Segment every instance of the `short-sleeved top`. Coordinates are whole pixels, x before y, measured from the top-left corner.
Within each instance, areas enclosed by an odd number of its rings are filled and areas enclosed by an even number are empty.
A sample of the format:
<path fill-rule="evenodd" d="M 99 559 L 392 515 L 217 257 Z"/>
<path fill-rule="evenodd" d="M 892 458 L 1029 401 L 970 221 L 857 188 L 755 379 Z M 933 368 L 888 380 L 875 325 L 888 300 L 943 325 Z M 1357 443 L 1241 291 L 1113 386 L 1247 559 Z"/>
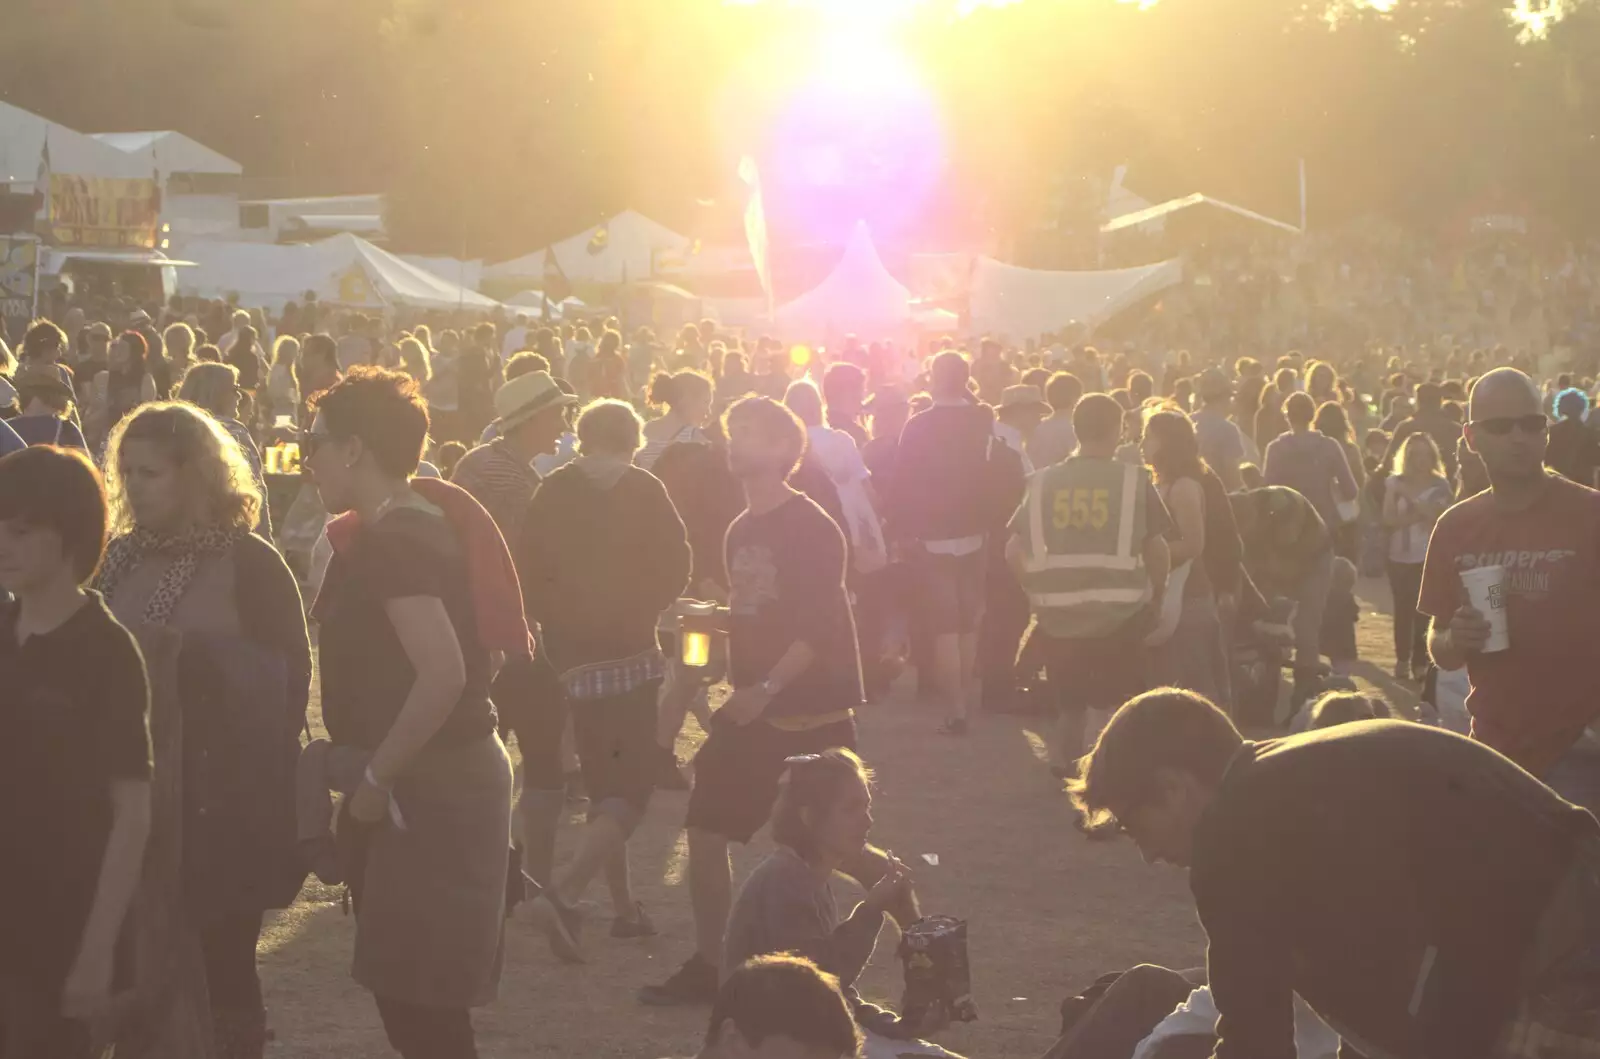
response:
<path fill-rule="evenodd" d="M 97 887 L 101 863 L 112 825 L 111 783 L 150 779 L 151 749 L 147 726 L 150 692 L 142 656 L 132 635 L 115 620 L 97 593 L 56 630 L 16 643 L 17 607 L 0 604 L 0 849 L 6 850 L 6 867 L 0 874 L 0 970 L 25 969 L 33 981 L 55 989 L 71 967 Z"/>
<path fill-rule="evenodd" d="M 1238 426 L 1220 412 L 1203 409 L 1191 415 L 1201 455 L 1227 486 L 1236 487 L 1240 480 L 1239 467 L 1247 460 L 1244 438 Z"/>
<path fill-rule="evenodd" d="M 821 507 L 804 495 L 797 495 L 762 514 L 742 513 L 729 527 L 724 548 L 730 594 L 730 681 L 735 688 L 760 685 L 793 644 L 803 640 L 817 653 L 814 662 L 770 703 L 765 715 L 768 719 L 833 713 L 858 706 L 864 699 L 855 623 L 845 586 L 846 550 L 843 532 Z"/>
<path fill-rule="evenodd" d="M 1292 488 L 1311 502 L 1326 526 L 1337 527 L 1341 522 L 1334 482 L 1342 479 L 1354 485 L 1353 473 L 1349 468 L 1344 450 L 1337 440 L 1313 431 L 1300 433 L 1291 432 L 1280 435 L 1267 446 L 1264 471 L 1267 484 Z"/>
<path fill-rule="evenodd" d="M 1600 712 L 1589 666 L 1600 625 L 1600 492 L 1548 473 L 1540 495 L 1528 509 L 1512 513 L 1496 505 L 1492 492 L 1482 492 L 1451 507 L 1436 524 L 1427 551 L 1418 610 L 1446 623 L 1466 599 L 1460 573 L 1479 566 L 1500 565 L 1507 569 L 1507 618 L 1511 647 L 1503 652 L 1469 654 L 1467 665 L 1472 689 L 1465 703 L 1472 716 L 1472 735 L 1538 775 L 1562 756 Z"/>
<path fill-rule="evenodd" d="M 462 545 L 444 517 L 418 508 L 401 507 L 358 531 L 353 541 L 331 560 L 318 606 L 321 686 L 324 720 L 333 743 L 375 749 L 383 741 L 409 696 L 417 675 L 385 609 L 389 600 L 416 597 L 440 598 L 460 642 L 467 680 L 456 706 L 429 746 L 459 745 L 488 735 L 498 724 L 489 695 L 489 658 L 480 641 Z"/>

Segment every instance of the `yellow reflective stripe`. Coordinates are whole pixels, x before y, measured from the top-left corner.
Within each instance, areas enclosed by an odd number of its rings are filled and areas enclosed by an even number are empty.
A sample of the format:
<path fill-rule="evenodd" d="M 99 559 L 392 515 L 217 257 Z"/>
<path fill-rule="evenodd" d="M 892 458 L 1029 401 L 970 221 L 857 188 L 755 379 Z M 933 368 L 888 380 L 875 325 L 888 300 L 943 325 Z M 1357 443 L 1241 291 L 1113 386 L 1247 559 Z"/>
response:
<path fill-rule="evenodd" d="M 1124 482 L 1120 516 L 1117 555 L 1126 558 L 1132 556 L 1135 505 L 1139 488 L 1142 484 L 1139 468 L 1133 465 L 1127 465 L 1124 471 Z"/>
<path fill-rule="evenodd" d="M 1031 601 L 1038 607 L 1058 608 L 1071 607 L 1089 603 L 1124 604 L 1138 604 L 1150 597 L 1149 587 L 1118 589 L 1089 589 L 1067 592 L 1031 594 Z"/>
<path fill-rule="evenodd" d="M 1030 557 L 1025 560 L 1024 568 L 1027 573 L 1037 573 L 1057 569 L 1100 569 L 1118 571 L 1134 571 L 1140 569 L 1142 558 L 1137 556 L 1087 554 L 1050 554 L 1036 558 Z"/>

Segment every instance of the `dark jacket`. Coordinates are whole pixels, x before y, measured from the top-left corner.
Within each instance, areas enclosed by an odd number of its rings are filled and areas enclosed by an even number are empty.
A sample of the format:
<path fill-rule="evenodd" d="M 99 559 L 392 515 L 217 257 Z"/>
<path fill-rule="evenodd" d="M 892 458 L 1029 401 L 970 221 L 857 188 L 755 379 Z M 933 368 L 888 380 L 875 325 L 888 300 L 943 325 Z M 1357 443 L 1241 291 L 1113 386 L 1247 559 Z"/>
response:
<path fill-rule="evenodd" d="M 723 544 L 728 527 L 745 507 L 741 486 L 728 469 L 724 446 L 703 441 L 682 441 L 669 444 L 651 470 L 662 483 L 684 524 L 692 555 L 691 594 L 704 581 L 711 581 L 727 589 L 727 579 L 723 561 Z"/>
<path fill-rule="evenodd" d="M 298 893 L 305 874 L 296 851 L 294 776 L 309 696 L 312 662 L 298 583 L 277 551 L 261 537 L 250 535 L 234 548 L 236 606 L 241 635 L 186 633 L 177 667 L 183 719 L 184 889 L 204 917 L 214 913 L 288 907 Z"/>
<path fill-rule="evenodd" d="M 992 477 L 989 458 L 995 420 L 991 408 L 978 404 L 936 405 L 912 417 L 903 429 L 888 490 L 888 524 L 895 537 L 902 540 L 952 540 L 984 534 L 993 524 Z"/>
<path fill-rule="evenodd" d="M 598 480 L 585 470 L 581 458 L 547 476 L 530 499 L 513 551 L 530 624 L 538 621 L 543 635 L 541 648 L 558 672 L 593 663 L 630 658 L 655 647 L 659 614 L 675 603 L 688 583 L 692 557 L 685 529 L 662 483 L 648 472 L 629 465 L 611 484 Z"/>
<path fill-rule="evenodd" d="M 1443 730 L 1401 722 L 1373 720 L 1242 747 L 1195 831 L 1190 885 L 1208 940 L 1208 979 L 1219 1011 L 1217 1059 L 1294 1059 L 1292 993 L 1298 993 L 1359 1053 L 1360 1043 L 1402 1059 L 1476 1059 L 1486 1056 L 1523 989 L 1516 979 L 1537 921 L 1581 842 L 1600 837 L 1594 817 L 1563 800 L 1497 752 Z"/>

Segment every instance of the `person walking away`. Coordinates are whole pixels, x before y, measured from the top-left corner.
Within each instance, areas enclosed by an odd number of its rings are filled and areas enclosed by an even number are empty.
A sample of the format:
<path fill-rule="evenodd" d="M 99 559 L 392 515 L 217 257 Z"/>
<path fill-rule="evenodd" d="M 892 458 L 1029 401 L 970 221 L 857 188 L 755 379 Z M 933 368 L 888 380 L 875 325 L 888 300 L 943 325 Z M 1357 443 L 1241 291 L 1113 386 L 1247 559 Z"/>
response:
<path fill-rule="evenodd" d="M 1556 396 L 1555 406 L 1557 421 L 1551 425 L 1545 464 L 1573 482 L 1592 487 L 1597 484 L 1596 470 L 1600 463 L 1600 441 L 1588 423 L 1589 403 L 1587 395 L 1582 389 L 1568 388 Z"/>
<path fill-rule="evenodd" d="M 1208 499 L 1202 482 L 1207 466 L 1200 456 L 1196 432 L 1190 420 L 1180 411 L 1165 409 L 1150 413 L 1145 422 L 1142 453 L 1163 502 L 1172 518 L 1175 533 L 1168 542 L 1170 569 L 1168 588 L 1176 597 L 1164 599 L 1162 629 L 1169 631 L 1165 640 L 1153 645 L 1152 657 L 1156 684 L 1191 689 L 1214 699 L 1221 698 L 1225 685 L 1218 632 L 1219 611 L 1205 556 L 1208 544 Z"/>
<path fill-rule="evenodd" d="M 178 399 L 194 405 L 211 414 L 222 426 L 237 445 L 247 463 L 261 500 L 255 531 L 266 541 L 273 541 L 272 524 L 260 452 L 251 433 L 238 418 L 241 393 L 237 371 L 231 364 L 206 364 L 194 365 L 183 378 L 179 388 Z"/>
<path fill-rule="evenodd" d="M 771 828 L 776 850 L 754 869 L 741 888 L 730 913 L 722 966 L 736 968 L 757 957 L 790 952 L 813 959 L 821 970 L 836 977 L 867 1040 L 868 1054 L 949 1055 L 941 1049 L 915 1038 L 943 1027 L 919 1024 L 861 999 L 854 985 L 870 960 L 891 907 L 915 896 L 910 869 L 891 855 L 889 871 L 875 884 L 848 917 L 841 918 L 830 884 L 833 875 L 858 859 L 867 846 L 872 824 L 872 774 L 851 750 L 836 748 L 788 762 L 783 789 L 773 810 Z"/>
<path fill-rule="evenodd" d="M 622 335 L 613 329 L 602 332 L 595 354 L 590 363 L 588 388 L 594 398 L 607 398 L 627 401 L 632 399 L 633 389 L 629 382 L 628 366 L 621 353 Z"/>
<path fill-rule="evenodd" d="M 469 339 L 464 339 L 457 360 L 458 411 L 461 436 L 458 440 L 469 441 L 477 438 L 485 426 L 494 418 L 493 393 L 501 376 L 501 364 L 494 342 L 494 324 L 484 322 L 473 328 Z"/>
<path fill-rule="evenodd" d="M 1399 450 L 1394 473 L 1386 479 L 1383 506 L 1383 521 L 1389 530 L 1388 575 L 1393 598 L 1395 666 L 1394 675 L 1398 681 L 1421 680 L 1429 663 L 1427 648 L 1427 619 L 1417 609 L 1429 539 L 1436 522 L 1452 502 L 1450 483 L 1443 473 L 1442 459 L 1430 435 L 1419 431 L 1409 436 Z"/>
<path fill-rule="evenodd" d="M 1463 424 L 1449 416 L 1443 406 L 1443 389 L 1438 383 L 1428 382 L 1416 387 L 1415 413 L 1401 415 L 1398 422 L 1384 426 L 1392 431 L 1390 446 L 1385 458 L 1385 468 L 1392 467 L 1400 445 L 1413 433 L 1420 431 L 1430 434 L 1443 459 L 1446 477 L 1454 480 L 1457 472 L 1456 447 L 1463 434 Z M 1405 412 L 1397 399 L 1397 410 Z"/>
<path fill-rule="evenodd" d="M 543 652 L 558 675 L 567 697 L 591 812 L 578 852 L 532 904 L 535 921 L 547 934 L 553 951 L 565 962 L 582 962 L 576 909 L 589 882 L 617 858 L 622 870 L 611 880 L 616 919 L 640 933 L 654 933 L 627 880 L 627 841 L 644 817 L 656 779 L 657 702 L 667 667 L 655 634 L 660 613 L 674 606 L 689 580 L 691 556 L 684 526 L 659 480 L 631 463 L 641 441 L 641 422 L 630 404 L 603 399 L 588 406 L 578 419 L 579 457 L 541 482 L 524 514 L 515 552 L 529 619 L 540 624 Z"/>
<path fill-rule="evenodd" d="M 640 990 L 640 1002 L 662 1006 L 710 1002 L 716 995 L 733 885 L 728 843 L 747 843 L 768 820 L 788 758 L 838 747 L 855 748 L 855 708 L 863 699 L 854 623 L 845 584 L 846 554 L 842 530 L 813 502 L 785 482 L 799 464 L 806 444 L 804 427 L 788 408 L 766 398 L 747 398 L 730 407 L 724 418 L 730 468 L 743 485 L 747 507 L 728 530 L 724 553 L 730 588 L 728 636 L 731 694 L 713 718 L 711 730 L 694 761 L 695 782 L 687 812 L 690 886 L 697 937 L 696 953 L 666 982 Z M 869 888 L 888 872 L 888 860 L 870 848 L 848 871 Z M 904 926 L 918 918 L 910 908 L 896 908 L 895 917 Z"/>
<path fill-rule="evenodd" d="M 1243 488 L 1239 468 L 1247 459 L 1246 439 L 1240 429 L 1229 417 L 1234 391 L 1232 383 L 1221 369 L 1213 367 L 1203 371 L 1197 379 L 1195 389 L 1202 406 L 1191 415 L 1198 441 L 1200 454 L 1206 465 L 1218 476 L 1227 492 L 1235 492 Z"/>
<path fill-rule="evenodd" d="M 870 474 L 851 435 L 845 431 L 827 426 L 822 398 L 816 386 L 807 378 L 790 383 L 783 402 L 807 428 L 807 442 L 803 465 L 825 478 L 838 499 L 839 510 L 836 520 L 845 532 L 851 571 L 849 581 L 853 585 L 858 575 L 875 573 L 887 564 L 887 551 L 880 520 L 869 487 Z M 877 640 L 869 640 L 868 645 L 876 658 Z"/>
<path fill-rule="evenodd" d="M 933 640 L 934 668 L 931 682 L 947 718 L 940 732 L 960 737 L 968 732 L 968 709 L 975 704 L 977 651 L 983 611 L 985 561 L 984 544 L 992 503 L 990 458 L 995 445 L 993 411 L 972 401 L 969 390 L 970 368 L 962 354 L 945 350 L 931 359 L 928 384 L 934 405 L 910 419 L 903 430 L 888 493 L 887 514 L 894 540 L 911 556 L 923 594 L 918 609 Z"/>
<path fill-rule="evenodd" d="M 644 445 L 635 457 L 635 465 L 647 471 L 652 470 L 657 459 L 674 442 L 704 440 L 703 428 L 710 414 L 712 405 L 713 383 L 708 375 L 694 370 L 683 370 L 674 374 L 660 373 L 651 378 L 647 393 L 647 401 L 652 407 L 665 408 L 665 413 L 645 424 L 644 431 Z"/>
<path fill-rule="evenodd" d="M 869 702 L 883 697 L 906 658 L 919 668 L 924 680 L 932 680 L 931 646 L 916 620 L 914 572 L 905 557 L 903 548 L 889 544 L 888 564 L 883 570 L 863 578 L 858 590 L 858 619 L 865 628 L 883 630 L 884 657 L 877 660 L 864 659 L 863 672 Z M 862 406 L 869 418 L 872 436 L 860 454 L 869 471 L 875 493 L 882 501 L 892 484 L 901 433 L 911 413 L 909 396 L 903 387 L 889 385 L 874 392 Z M 893 532 L 885 527 L 886 544 L 893 540 Z M 885 502 L 879 509 L 887 516 L 890 510 Z"/>
<path fill-rule="evenodd" d="M 501 596 L 520 597 L 506 556 L 508 579 L 484 573 L 484 541 L 466 536 L 474 516 L 458 508 L 457 497 L 488 523 L 482 508 L 449 483 L 428 482 L 430 502 L 412 482 L 427 435 L 427 410 L 410 376 L 362 366 L 319 397 L 304 464 L 330 512 L 354 514 L 352 539 L 337 545 L 313 613 L 320 622 L 319 669 L 329 743 L 314 743 L 348 796 L 342 812 L 362 848 L 360 861 L 347 867 L 357 911 L 353 975 L 375 998 L 390 1044 L 404 1059 L 476 1059 L 470 1009 L 493 1001 L 501 972 L 513 777 L 491 700 L 490 615 L 500 613 Z M 326 790 L 319 806 L 326 827 Z"/>
<path fill-rule="evenodd" d="M 1600 828 L 1593 819 L 1494 751 L 1437 728 L 1391 720 L 1364 721 L 1262 742 L 1245 741 L 1221 710 L 1192 692 L 1161 688 L 1126 703 L 1108 725 L 1069 791 L 1088 828 L 1127 833 L 1147 860 L 1183 866 L 1207 942 L 1207 979 L 1217 1011 L 1215 1055 L 1293 1055 L 1297 995 L 1353 1050 L 1404 1059 L 1451 1055 L 1507 1058 L 1528 1053 L 1519 1041 L 1554 1041 L 1546 1055 L 1577 1056 L 1592 1052 L 1594 988 L 1589 957 L 1596 940 L 1592 911 L 1599 899 Z"/>
<path fill-rule="evenodd" d="M 1451 507 L 1436 523 L 1427 550 L 1418 609 L 1432 618 L 1428 643 L 1430 655 L 1441 670 L 1467 667 L 1471 688 L 1466 707 L 1472 716 L 1472 737 L 1503 753 L 1577 804 L 1600 809 L 1600 754 L 1585 735 L 1599 708 L 1587 674 L 1600 614 L 1600 493 L 1544 470 L 1548 424 L 1533 380 L 1515 369 L 1497 368 L 1481 377 L 1471 393 L 1466 442 L 1485 466 L 1491 488 Z M 1485 652 L 1489 622 L 1467 599 L 1460 575 L 1480 566 L 1501 566 L 1510 647 L 1503 651 Z"/>
<path fill-rule="evenodd" d="M 1049 681 L 1057 693 L 1058 731 L 1052 750 L 1056 769 L 1065 774 L 1083 749 L 1088 711 L 1109 711 L 1148 686 L 1149 668 L 1145 637 L 1152 630 L 1170 570 L 1170 553 L 1165 537 L 1172 521 L 1147 469 L 1115 460 L 1124 412 L 1114 399 L 1101 393 L 1084 396 L 1073 413 L 1079 445 L 1077 454 L 1030 477 L 1023 502 L 1011 522 L 1007 556 L 1029 596 L 1038 636 L 1042 635 Z"/>
<path fill-rule="evenodd" d="M 567 807 L 562 746 L 568 718 L 565 696 L 543 650 L 529 657 L 508 659 L 493 683 L 492 694 L 503 732 L 514 733 L 522 757 L 523 779 L 517 814 L 522 840 L 523 870 L 542 887 L 550 883 L 558 824 Z M 463 456 L 451 481 L 472 495 L 494 519 L 504 541 L 519 541 L 524 514 L 541 478 L 533 464 L 539 456 L 554 453 L 570 422 L 577 396 L 566 394 L 546 371 L 533 371 L 510 378 L 495 395 L 495 438 Z M 536 354 L 518 354 L 507 366 L 508 373 L 521 365 L 520 357 L 536 358 Z M 529 574 L 519 570 L 519 581 L 525 585 Z"/>
<path fill-rule="evenodd" d="M 272 362 L 267 381 L 268 407 L 267 425 L 271 426 L 281 419 L 287 418 L 292 422 L 296 421 L 300 402 L 300 396 L 296 380 L 296 364 L 300 351 L 299 338 L 286 334 L 280 336 L 274 344 Z"/>
<path fill-rule="evenodd" d="M 141 634 L 177 640 L 175 701 L 155 700 L 159 728 L 181 732 L 176 743 L 163 738 L 156 746 L 157 775 L 181 775 L 182 804 L 155 817 L 156 842 L 182 849 L 181 893 L 161 893 L 166 880 L 147 872 L 141 905 L 148 923 L 159 923 L 155 909 L 179 913 L 180 933 L 157 942 L 181 960 L 186 945 L 198 943 L 215 1038 L 225 1059 L 260 1059 L 268 1034 L 255 953 L 265 911 L 292 904 L 304 875 L 295 850 L 293 772 L 308 699 L 312 663 L 298 584 L 277 552 L 251 529 L 258 524 L 261 494 L 238 446 L 217 421 L 185 403 L 156 403 L 143 407 L 115 428 L 106 449 L 113 536 L 95 584 L 120 622 Z M 182 1021 L 181 997 L 154 997 L 156 1024 Z M 172 1041 L 130 1037 L 129 1054 L 157 1055 Z M 230 365 L 206 365 L 229 373 Z"/>
<path fill-rule="evenodd" d="M 1322 678 L 1321 653 L 1321 626 L 1328 595 L 1334 557 L 1331 536 L 1317 511 L 1301 493 L 1283 486 L 1266 486 L 1230 495 L 1248 577 L 1266 599 L 1282 598 L 1294 602 L 1292 626 L 1294 642 L 1293 684 L 1291 704 L 1291 718 L 1319 687 Z M 1272 724 L 1274 717 L 1251 717 L 1249 723 Z"/>
<path fill-rule="evenodd" d="M 673 441 L 655 462 L 652 471 L 662 483 L 684 523 L 692 555 L 688 594 L 694 599 L 727 604 L 728 597 L 727 573 L 723 559 L 723 544 L 729 526 L 745 507 L 742 489 L 728 466 L 727 447 L 720 423 L 711 422 L 700 439 Z M 668 661 L 668 675 L 659 706 L 657 787 L 664 790 L 689 790 L 674 749 L 688 712 L 694 711 L 703 728 L 710 730 L 708 683 L 721 679 L 714 669 L 684 666 L 675 621 L 660 636 Z"/>
<path fill-rule="evenodd" d="M 240 390 L 251 397 L 252 422 L 258 419 L 262 407 L 257 395 L 266 381 L 268 370 L 264 365 L 264 358 L 258 343 L 258 335 L 255 326 L 247 324 L 235 331 L 237 339 L 224 353 L 226 362 L 237 370 Z"/>
<path fill-rule="evenodd" d="M 72 406 L 72 389 L 49 364 L 30 364 L 19 369 L 14 378 L 21 413 L 7 423 L 26 444 L 76 448 L 87 452 L 87 445 L 78 427 L 69 416 Z"/>
<path fill-rule="evenodd" d="M 8 849 L 7 870 L 0 874 L 0 1054 L 18 1059 L 94 1059 L 104 1053 L 114 997 L 134 985 L 127 916 L 138 885 L 151 824 L 151 748 L 147 725 L 150 689 L 140 649 L 88 584 L 100 562 L 108 519 L 101 479 L 84 454 L 40 446 L 0 457 L 0 593 L 12 597 L 0 606 L 0 724 L 0 839 Z"/>
<path fill-rule="evenodd" d="M 1044 468 L 1060 462 L 1068 457 L 1077 449 L 1077 440 L 1072 424 L 1073 410 L 1083 394 L 1083 386 L 1077 377 L 1068 372 L 1057 372 L 1050 376 L 1045 389 L 1045 398 L 1052 412 L 1037 425 L 1027 445 L 1027 455 L 1035 468 Z"/>
<path fill-rule="evenodd" d="M 1366 483 L 1365 467 L 1353 433 L 1342 406 L 1332 401 L 1319 405 L 1312 425 L 1315 431 L 1338 442 L 1344 453 L 1357 489 L 1356 498 L 1339 505 L 1340 522 L 1335 535 L 1335 550 L 1337 555 L 1354 561 L 1359 555 L 1361 514 L 1360 507 L 1361 493 Z"/>
<path fill-rule="evenodd" d="M 1358 489 L 1342 445 L 1336 440 L 1312 430 L 1316 407 L 1308 395 L 1296 392 L 1287 399 L 1284 411 L 1290 429 L 1267 446 L 1263 471 L 1267 484 L 1293 488 L 1310 502 L 1332 533 L 1347 520 L 1341 506 L 1357 499 Z"/>
<path fill-rule="evenodd" d="M 866 373 L 854 363 L 843 361 L 829 365 L 823 376 L 821 390 L 826 408 L 826 426 L 849 435 L 859 450 L 865 447 L 870 439 L 861 421 L 866 395 Z"/>

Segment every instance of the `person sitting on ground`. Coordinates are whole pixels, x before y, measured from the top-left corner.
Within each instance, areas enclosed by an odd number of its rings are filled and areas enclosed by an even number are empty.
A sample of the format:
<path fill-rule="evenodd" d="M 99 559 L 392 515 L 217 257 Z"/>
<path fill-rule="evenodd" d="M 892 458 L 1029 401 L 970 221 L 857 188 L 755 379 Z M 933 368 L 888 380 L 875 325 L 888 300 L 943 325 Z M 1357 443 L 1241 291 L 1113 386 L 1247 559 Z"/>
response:
<path fill-rule="evenodd" d="M 772 813 L 772 836 L 778 848 L 756 867 L 739 892 L 728 920 L 722 966 L 734 967 L 755 956 L 789 951 L 814 959 L 820 968 L 838 978 L 858 1022 L 867 1033 L 905 1041 L 935 1027 L 916 1026 L 862 1000 L 852 986 L 870 961 L 890 906 L 913 898 L 912 879 L 906 866 L 890 854 L 888 869 L 849 916 L 841 919 L 829 884 L 834 874 L 860 858 L 867 845 L 872 819 L 871 773 L 858 756 L 848 749 L 836 748 L 789 759 L 784 786 Z"/>
<path fill-rule="evenodd" d="M 1246 742 L 1221 709 L 1194 693 L 1162 688 L 1128 701 L 1107 725 L 1068 791 L 1088 827 L 1118 829 L 1132 838 L 1146 858 L 1189 868 L 1189 885 L 1208 939 L 1207 974 L 1218 1011 L 1216 1056 L 1295 1055 L 1293 997 L 1297 994 L 1348 1043 L 1361 1042 L 1363 1054 L 1406 1058 L 1513 1055 L 1506 1042 L 1548 1032 L 1593 1004 L 1593 987 L 1577 976 L 1597 936 L 1590 913 L 1600 896 L 1592 866 L 1600 856 L 1600 824 L 1494 751 L 1438 728 L 1388 720 L 1366 721 L 1264 742 Z M 1587 1051 L 1596 1045 L 1582 1028 L 1565 1039 Z"/>
<path fill-rule="evenodd" d="M 713 1006 L 704 1046 L 696 1059 L 858 1059 L 861 1039 L 836 979 L 805 958 L 775 955 L 752 959 L 735 970 L 722 985 Z"/>

